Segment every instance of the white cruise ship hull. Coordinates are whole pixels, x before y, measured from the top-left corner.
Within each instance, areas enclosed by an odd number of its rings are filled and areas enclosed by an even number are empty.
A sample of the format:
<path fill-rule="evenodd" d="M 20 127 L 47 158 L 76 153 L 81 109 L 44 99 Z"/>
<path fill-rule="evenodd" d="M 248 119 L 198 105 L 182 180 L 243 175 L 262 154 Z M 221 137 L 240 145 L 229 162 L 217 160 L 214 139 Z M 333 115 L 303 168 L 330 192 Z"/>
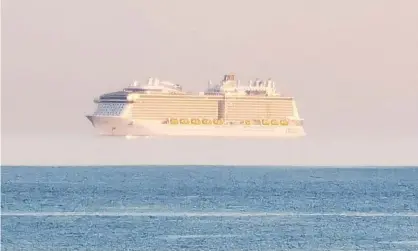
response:
<path fill-rule="evenodd" d="M 195 136 L 218 137 L 250 137 L 254 138 L 261 137 L 277 137 L 281 138 L 290 137 L 301 137 L 306 135 L 303 126 L 271 126 L 253 125 L 249 126 L 243 125 L 180 125 L 164 124 L 158 121 L 147 120 L 137 121 L 134 122 L 124 117 L 112 116 L 86 116 L 92 123 L 94 127 L 98 130 L 101 135 L 116 136 Z"/>

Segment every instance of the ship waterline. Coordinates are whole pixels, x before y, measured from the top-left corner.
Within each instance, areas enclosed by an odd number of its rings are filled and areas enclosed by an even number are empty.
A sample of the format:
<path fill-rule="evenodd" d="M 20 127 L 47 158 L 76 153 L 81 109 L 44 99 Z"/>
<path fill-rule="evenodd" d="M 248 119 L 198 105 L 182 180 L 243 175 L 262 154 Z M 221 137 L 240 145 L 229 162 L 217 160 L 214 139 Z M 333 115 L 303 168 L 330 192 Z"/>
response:
<path fill-rule="evenodd" d="M 284 97 L 275 91 L 275 83 L 270 80 L 265 82 L 257 80 L 246 87 L 239 87 L 234 75 L 230 74 L 225 76 L 219 85 L 210 85 L 206 91 L 198 94 L 191 94 L 183 92 L 181 86 L 166 82 L 150 79 L 147 85 L 140 85 L 136 83 L 120 92 L 108 93 L 95 100 L 98 105 L 95 113 L 86 116 L 101 135 L 118 136 L 194 136 L 225 137 L 300 137 L 306 135 L 303 125 L 303 121 L 300 117 L 293 97 Z"/>

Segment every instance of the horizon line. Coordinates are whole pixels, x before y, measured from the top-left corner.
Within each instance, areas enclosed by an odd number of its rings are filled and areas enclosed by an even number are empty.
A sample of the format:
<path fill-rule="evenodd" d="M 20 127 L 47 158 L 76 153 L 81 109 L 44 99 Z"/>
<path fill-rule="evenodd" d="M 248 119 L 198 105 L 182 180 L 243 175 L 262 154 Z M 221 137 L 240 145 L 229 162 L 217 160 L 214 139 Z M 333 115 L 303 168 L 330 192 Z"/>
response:
<path fill-rule="evenodd" d="M 221 167 L 232 168 L 337 168 L 335 169 L 342 168 L 418 168 L 418 165 L 359 165 L 293 165 L 252 165 L 246 164 L 242 165 L 222 164 L 118 164 L 114 165 L 110 164 L 77 164 L 73 165 L 69 164 L 59 165 L 20 165 L 16 164 L 6 165 L 1 164 L 0 168 L 6 167 L 27 167 L 56 168 L 61 167 L 65 168 L 78 167 L 117 167 L 123 168 L 132 167 L 139 167 L 137 168 L 146 167 L 204 167 L 216 167 L 223 168 Z"/>

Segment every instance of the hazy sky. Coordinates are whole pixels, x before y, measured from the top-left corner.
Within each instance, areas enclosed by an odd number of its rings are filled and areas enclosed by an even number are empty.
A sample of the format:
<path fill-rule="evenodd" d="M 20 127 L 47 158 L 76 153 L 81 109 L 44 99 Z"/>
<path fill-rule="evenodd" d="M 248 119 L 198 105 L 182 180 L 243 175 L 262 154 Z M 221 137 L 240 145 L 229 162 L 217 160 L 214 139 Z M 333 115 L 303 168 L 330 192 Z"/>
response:
<path fill-rule="evenodd" d="M 193 0 L 166 0 L 130 1 L 76 0 L 68 1 L 46 0 L 2 0 L 2 33 L 1 103 L 2 121 L 2 164 L 234 164 L 343 164 L 418 164 L 418 0 L 331 0 L 301 1 L 262 0 L 258 1 L 224 0 L 199 1 Z M 181 84 L 188 90 L 197 91 L 207 87 L 207 80 L 218 81 L 223 74 L 233 71 L 242 82 L 257 77 L 274 79 L 283 93 L 295 96 L 308 136 L 297 140 L 189 139 L 146 139 L 126 140 L 122 138 L 99 137 L 85 115 L 94 111 L 93 98 L 103 93 L 120 89 L 137 80 L 144 81 L 151 76 Z"/>

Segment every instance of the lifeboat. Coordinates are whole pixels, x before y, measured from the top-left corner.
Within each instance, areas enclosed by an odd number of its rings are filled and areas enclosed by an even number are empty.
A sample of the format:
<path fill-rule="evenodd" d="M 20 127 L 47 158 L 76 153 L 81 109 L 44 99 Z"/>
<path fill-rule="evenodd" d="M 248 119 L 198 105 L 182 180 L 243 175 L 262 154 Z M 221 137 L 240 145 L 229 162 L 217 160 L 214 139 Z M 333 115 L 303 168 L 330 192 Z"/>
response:
<path fill-rule="evenodd" d="M 270 125 L 270 121 L 265 119 L 263 119 L 262 122 L 263 125 Z"/>
<path fill-rule="evenodd" d="M 261 125 L 261 121 L 259 120 L 253 120 L 253 124 L 257 125 Z"/>
<path fill-rule="evenodd" d="M 181 119 L 180 122 L 180 124 L 188 124 L 191 122 L 187 119 Z"/>
<path fill-rule="evenodd" d="M 200 119 L 192 119 L 191 122 L 191 124 L 198 125 L 202 124 L 201 123 Z"/>
<path fill-rule="evenodd" d="M 280 125 L 285 126 L 289 125 L 288 124 L 288 121 L 286 120 L 281 120 L 280 123 Z"/>
<path fill-rule="evenodd" d="M 272 121 L 271 119 L 271 125 L 279 125 L 279 122 L 277 120 L 273 119 Z"/>
<path fill-rule="evenodd" d="M 202 124 L 208 125 L 212 124 L 212 121 L 208 119 L 203 119 L 202 122 Z"/>
<path fill-rule="evenodd" d="M 251 125 L 251 121 L 250 120 L 246 120 L 244 121 L 245 125 Z"/>
<path fill-rule="evenodd" d="M 223 124 L 223 120 L 221 119 L 214 119 L 213 122 L 213 124 L 218 125 L 222 125 Z"/>
<path fill-rule="evenodd" d="M 179 124 L 178 119 L 172 119 L 174 118 L 170 119 L 170 124 L 178 124 L 178 122 Z"/>

